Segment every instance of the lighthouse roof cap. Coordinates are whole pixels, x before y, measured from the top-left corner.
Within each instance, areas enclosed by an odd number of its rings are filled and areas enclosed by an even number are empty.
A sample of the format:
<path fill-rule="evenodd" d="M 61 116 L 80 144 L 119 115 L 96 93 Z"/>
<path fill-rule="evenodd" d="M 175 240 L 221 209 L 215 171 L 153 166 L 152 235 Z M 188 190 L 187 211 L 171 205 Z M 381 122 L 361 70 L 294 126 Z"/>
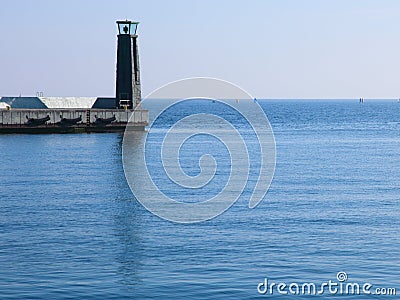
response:
<path fill-rule="evenodd" d="M 141 22 L 126 20 L 124 21 L 122 20 L 118 21 L 115 22 L 118 24 L 138 24 Z"/>

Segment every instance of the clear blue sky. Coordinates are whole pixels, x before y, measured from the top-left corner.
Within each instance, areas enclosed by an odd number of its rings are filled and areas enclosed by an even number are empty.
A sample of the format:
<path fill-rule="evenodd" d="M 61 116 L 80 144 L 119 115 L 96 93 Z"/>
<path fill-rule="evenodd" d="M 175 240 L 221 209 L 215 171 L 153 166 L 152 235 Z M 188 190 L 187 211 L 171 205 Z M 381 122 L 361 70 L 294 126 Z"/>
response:
<path fill-rule="evenodd" d="M 116 20 L 128 18 L 142 22 L 138 28 L 143 90 L 144 95 L 163 84 L 182 78 L 197 76 L 215 77 L 231 81 L 243 87 L 258 98 L 400 98 L 400 0 L 292 0 L 226 1 L 222 0 L 204 1 L 73 1 L 36 1 L 2 0 L 0 4 L 0 95 L 34 95 L 37 90 L 51 96 L 113 96 L 115 86 Z"/>

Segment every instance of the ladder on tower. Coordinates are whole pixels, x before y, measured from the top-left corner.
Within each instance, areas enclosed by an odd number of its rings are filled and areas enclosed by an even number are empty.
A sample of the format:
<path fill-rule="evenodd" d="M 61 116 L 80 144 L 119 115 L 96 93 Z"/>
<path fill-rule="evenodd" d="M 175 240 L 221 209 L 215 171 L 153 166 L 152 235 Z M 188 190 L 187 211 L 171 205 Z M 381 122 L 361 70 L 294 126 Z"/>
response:
<path fill-rule="evenodd" d="M 90 110 L 87 110 L 86 113 L 86 126 L 89 127 L 90 127 Z"/>

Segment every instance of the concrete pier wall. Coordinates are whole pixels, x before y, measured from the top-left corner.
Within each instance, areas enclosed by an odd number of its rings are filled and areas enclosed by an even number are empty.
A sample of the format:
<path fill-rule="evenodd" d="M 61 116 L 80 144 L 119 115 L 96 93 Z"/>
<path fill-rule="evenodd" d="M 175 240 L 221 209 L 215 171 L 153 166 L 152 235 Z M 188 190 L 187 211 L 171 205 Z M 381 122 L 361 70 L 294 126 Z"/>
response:
<path fill-rule="evenodd" d="M 44 118 L 49 115 L 50 119 L 46 124 L 55 124 L 61 121 L 62 118 L 72 119 L 82 117 L 82 123 L 86 124 L 88 120 L 90 124 L 95 122 L 96 118 L 110 118 L 115 116 L 116 120 L 115 123 L 127 123 L 129 119 L 132 115 L 131 123 L 135 123 L 143 125 L 148 123 L 149 113 L 147 110 L 135 110 L 137 111 L 129 110 L 120 110 L 112 109 L 108 110 L 102 109 L 28 109 L 13 109 L 9 110 L 0 110 L 0 125 L 15 125 L 22 126 L 26 124 L 27 118 Z"/>

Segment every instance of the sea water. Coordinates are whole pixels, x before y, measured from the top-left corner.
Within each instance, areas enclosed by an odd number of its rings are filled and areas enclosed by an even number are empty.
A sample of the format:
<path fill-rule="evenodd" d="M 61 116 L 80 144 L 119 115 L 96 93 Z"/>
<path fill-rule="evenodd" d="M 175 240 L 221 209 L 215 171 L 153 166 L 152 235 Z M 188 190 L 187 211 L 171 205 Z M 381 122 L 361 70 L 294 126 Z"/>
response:
<path fill-rule="evenodd" d="M 363 104 L 349 100 L 286 101 L 282 100 L 258 100 L 268 117 L 275 135 L 277 157 L 274 179 L 264 200 L 254 209 L 248 209 L 248 199 L 242 198 L 223 214 L 206 222 L 182 225 L 163 220 L 147 211 L 134 197 L 125 179 L 121 157 L 123 134 L 28 135 L 0 135 L 0 299 L 249 299 L 258 298 L 294 299 L 299 296 L 281 296 L 276 287 L 263 295 L 257 290 L 260 283 L 309 283 L 338 282 L 337 273 L 346 272 L 347 282 L 372 283 L 371 293 L 380 288 L 400 288 L 400 105 L 394 101 L 367 101 Z M 189 142 L 182 150 L 183 170 L 192 175 L 199 171 L 198 157 L 191 155 L 200 145 Z M 211 141 L 206 149 L 224 161 L 226 149 Z M 342 295 L 329 293 L 326 289 L 320 298 L 339 299 Z M 344 299 L 363 299 L 368 296 L 350 295 Z M 222 167 L 219 171 L 222 177 L 230 170 Z M 198 198 L 207 198 L 209 194 L 196 194 Z M 164 185 L 165 193 L 175 192 Z M 208 188 L 197 193 L 211 193 Z M 157 177 L 156 167 L 151 174 Z M 315 296 L 301 295 L 306 298 Z"/>

